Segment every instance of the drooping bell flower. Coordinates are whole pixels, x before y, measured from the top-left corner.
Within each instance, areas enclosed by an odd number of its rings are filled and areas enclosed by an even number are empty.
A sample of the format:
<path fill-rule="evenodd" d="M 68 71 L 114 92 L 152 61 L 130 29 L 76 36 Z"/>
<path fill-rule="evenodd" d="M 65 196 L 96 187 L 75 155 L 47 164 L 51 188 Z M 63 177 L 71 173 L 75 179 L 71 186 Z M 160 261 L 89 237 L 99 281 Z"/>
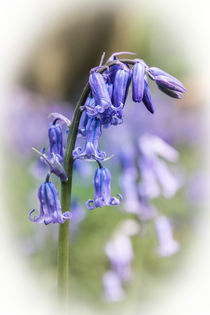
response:
<path fill-rule="evenodd" d="M 83 150 L 81 147 L 77 147 L 73 152 L 73 156 L 76 160 L 77 158 L 84 159 L 96 159 L 103 160 L 106 156 L 105 152 L 99 151 L 99 147 L 98 149 L 99 143 L 99 139 L 101 135 L 101 124 L 99 119 L 97 118 L 89 118 L 86 128 L 86 139 L 85 144 Z"/>
<path fill-rule="evenodd" d="M 72 215 L 70 211 L 69 211 L 62 213 L 60 201 L 58 192 L 53 182 L 49 182 L 49 175 L 47 179 L 44 183 L 43 182 L 40 186 L 38 192 L 38 197 L 40 201 L 40 213 L 39 215 L 35 215 L 32 217 L 33 212 L 34 213 L 35 209 L 31 210 L 29 214 L 29 218 L 31 222 L 42 223 L 46 225 L 50 224 L 51 223 L 56 223 L 63 224 L 66 220 L 71 218 Z"/>
<path fill-rule="evenodd" d="M 99 113 L 103 113 L 106 109 L 110 107 L 112 104 L 107 87 L 106 83 L 102 74 L 96 71 L 91 71 L 90 74 L 89 78 L 89 82 L 94 100 L 95 100 L 95 111 Z"/>
<path fill-rule="evenodd" d="M 131 241 L 129 237 L 122 234 L 120 234 L 106 244 L 105 248 L 105 252 L 109 259 L 113 270 L 115 271 L 118 276 L 123 282 L 127 282 L 131 277 L 132 272 L 131 271 L 131 264 L 134 255 Z"/>
<path fill-rule="evenodd" d="M 161 193 L 165 198 L 169 198 L 173 197 L 181 185 L 180 179 L 172 173 L 164 160 L 160 159 L 159 155 L 163 158 L 169 161 L 174 162 L 178 159 L 178 153 L 175 149 L 165 142 L 160 138 L 156 136 L 148 134 L 140 137 L 138 143 L 141 154 L 139 160 L 139 166 L 141 173 L 142 182 L 138 185 L 142 195 L 152 198 L 158 197 Z"/>
<path fill-rule="evenodd" d="M 96 170 L 93 183 L 95 191 L 94 196 L 94 200 L 89 199 L 86 204 L 88 209 L 92 210 L 98 207 L 110 206 L 114 205 L 118 205 L 120 204 L 122 200 L 122 196 L 118 193 L 117 195 L 120 199 L 111 196 L 111 175 L 108 169 L 103 167 L 101 167 Z"/>
<path fill-rule="evenodd" d="M 165 257 L 170 256 L 178 252 L 178 251 L 180 247 L 178 242 L 173 239 L 172 228 L 171 224 L 168 218 L 164 216 L 160 216 L 162 217 L 157 217 L 155 220 L 155 228 L 157 235 L 159 245 L 156 251 L 159 256 Z"/>
<path fill-rule="evenodd" d="M 114 81 L 113 98 L 113 105 L 118 108 L 124 106 L 127 96 L 129 87 L 131 80 L 130 70 L 128 66 L 124 64 L 121 63 L 116 72 Z"/>
<path fill-rule="evenodd" d="M 103 276 L 103 277 L 104 297 L 106 302 L 112 302 L 121 301 L 124 297 L 125 296 L 121 281 L 117 274 L 112 270 L 108 270 Z"/>
<path fill-rule="evenodd" d="M 172 97 L 176 98 L 180 98 L 182 97 L 182 93 L 184 93 L 187 91 L 186 90 L 181 82 L 176 78 L 164 71 L 156 67 L 152 67 L 148 69 L 148 74 L 153 81 L 154 79 L 159 89 L 166 94 Z"/>
<path fill-rule="evenodd" d="M 133 67 L 132 72 L 132 97 L 134 102 L 138 102 L 140 103 L 142 101 L 144 93 L 144 81 L 145 69 L 145 65 L 140 61 L 142 60 L 138 59 L 137 60 Z"/>
<path fill-rule="evenodd" d="M 147 109 L 152 113 L 154 113 L 154 109 L 153 108 L 151 96 L 149 88 L 147 76 L 145 74 L 144 81 L 144 89 L 143 98 L 143 102 Z"/>
<path fill-rule="evenodd" d="M 57 122 L 50 124 L 48 131 L 49 143 L 49 152 L 51 157 L 53 152 L 59 159 L 61 163 L 62 161 L 64 156 L 63 137 L 63 133 L 62 128 Z"/>

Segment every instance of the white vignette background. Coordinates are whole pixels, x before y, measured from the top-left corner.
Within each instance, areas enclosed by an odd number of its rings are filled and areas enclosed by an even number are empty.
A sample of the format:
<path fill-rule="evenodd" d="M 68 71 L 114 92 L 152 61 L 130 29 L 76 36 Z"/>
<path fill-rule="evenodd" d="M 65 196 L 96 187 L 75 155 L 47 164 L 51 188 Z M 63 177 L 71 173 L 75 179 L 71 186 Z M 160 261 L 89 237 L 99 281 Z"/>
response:
<path fill-rule="evenodd" d="M 140 305 L 129 305 L 121 311 L 121 315 L 126 314 L 163 315 L 188 314 L 195 315 L 199 314 L 204 315 L 210 313 L 210 213 L 207 206 L 201 215 L 197 231 L 192 240 L 192 245 L 187 256 L 183 260 L 177 273 L 172 276 L 169 284 L 164 282 L 160 284 L 156 297 L 152 298 L 152 303 Z M 3 108 L 4 100 L 10 88 L 16 74 L 24 64 L 24 59 L 44 29 L 51 24 L 66 10 L 71 10 L 76 3 L 72 0 L 15 0 L 11 1 L 2 1 L 0 5 L 0 101 L 1 105 L 0 110 L 1 117 L 0 132 L 0 137 L 3 138 L 9 127 L 4 124 L 4 116 L 8 108 Z M 202 89 L 206 96 L 206 106 L 204 110 L 204 122 L 206 126 L 206 134 L 205 145 L 198 149 L 203 151 L 204 162 L 209 171 L 208 162 L 210 157 L 209 150 L 210 113 L 209 101 L 210 95 L 208 87 L 210 80 L 207 71 L 210 67 L 210 45 L 209 41 L 210 23 L 209 17 L 210 5 L 208 1 L 201 0 L 197 1 L 177 0 L 144 0 L 138 1 L 130 0 L 129 4 L 135 9 L 140 3 L 151 15 L 159 13 L 165 18 L 172 33 L 180 35 L 180 43 L 184 43 L 183 48 L 194 70 L 203 85 Z M 4 197 L 4 191 L 10 188 L 4 186 L 4 179 L 1 175 L 0 221 L 0 314 L 4 315 L 17 314 L 40 314 L 51 315 L 60 313 L 56 305 L 39 286 L 38 281 L 30 270 L 26 262 L 22 261 L 14 245 L 6 212 L 8 211 Z M 78 305 L 71 305 L 71 314 L 94 314 L 94 310 L 90 309 L 81 303 Z M 78 0 L 77 4 L 90 7 L 94 5 L 94 0 Z M 0 155 L 1 174 L 4 174 L 4 157 L 2 151 Z M 123 5 L 124 1 L 119 0 L 119 5 Z M 106 1 L 106 5 L 111 5 L 111 1 Z M 105 5 L 103 0 L 100 5 Z"/>

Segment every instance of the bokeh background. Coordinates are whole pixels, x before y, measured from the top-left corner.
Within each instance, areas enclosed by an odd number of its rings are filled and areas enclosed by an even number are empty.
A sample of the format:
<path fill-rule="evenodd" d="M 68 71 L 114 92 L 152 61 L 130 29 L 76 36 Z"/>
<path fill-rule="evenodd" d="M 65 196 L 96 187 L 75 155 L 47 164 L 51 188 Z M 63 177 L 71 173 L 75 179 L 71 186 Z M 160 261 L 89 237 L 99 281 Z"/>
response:
<path fill-rule="evenodd" d="M 43 173 L 37 173 L 35 154 L 31 150 L 32 146 L 39 148 L 47 144 L 48 113 L 60 110 L 63 114 L 71 115 L 76 102 L 88 77 L 89 69 L 99 63 L 102 52 L 106 51 L 107 57 L 114 51 L 133 51 L 149 65 L 159 67 L 179 78 L 184 84 L 188 92 L 181 101 L 171 100 L 151 86 L 155 112 L 153 116 L 145 112 L 145 108 L 139 104 L 133 104 L 129 98 L 126 107 L 125 123 L 115 133 L 135 134 L 136 139 L 145 132 L 151 132 L 161 137 L 175 147 L 181 155 L 177 166 L 184 183 L 173 199 L 156 198 L 153 203 L 172 220 L 174 227 L 174 234 L 181 247 L 179 253 L 171 257 L 163 258 L 155 256 L 156 238 L 151 226 L 147 232 L 133 239 L 135 257 L 132 263 L 133 277 L 125 287 L 126 297 L 122 302 L 104 304 L 103 295 L 102 276 L 108 268 L 109 263 L 104 251 L 104 246 L 120 222 L 133 216 L 115 208 L 102 208 L 90 213 L 85 208 L 85 202 L 93 195 L 92 180 L 94 167 L 88 163 L 85 174 L 74 176 L 73 195 L 77 197 L 84 208 L 82 219 L 71 236 L 71 282 L 70 286 L 71 296 L 70 304 L 75 314 L 101 313 L 110 314 L 122 313 L 127 314 L 152 314 L 154 304 L 156 314 L 164 314 L 162 303 L 167 310 L 167 303 L 177 305 L 177 311 L 188 300 L 190 295 L 174 298 L 173 288 L 177 286 L 177 279 L 184 288 L 183 270 L 188 269 L 195 260 L 199 263 L 199 248 L 193 260 L 189 258 L 193 251 L 194 245 L 201 236 L 202 221 L 205 216 L 204 206 L 207 200 L 208 177 L 204 157 L 208 154 L 204 144 L 207 140 L 205 74 L 202 70 L 202 60 L 197 39 L 189 14 L 190 8 L 180 4 L 166 10 L 165 1 L 152 1 L 150 5 L 143 1 L 139 3 L 118 1 L 113 4 L 103 5 L 89 0 L 76 5 L 59 5 L 50 9 L 51 17 L 47 20 L 49 14 L 44 15 L 46 4 L 42 4 L 36 14 L 32 14 L 34 8 L 24 13 L 25 19 L 20 34 L 30 27 L 29 11 L 31 15 L 31 25 L 38 24 L 28 36 L 20 38 L 18 44 L 27 49 L 17 52 L 15 66 L 12 61 L 16 51 L 8 44 L 9 51 L 8 84 L 2 85 L 6 92 L 1 105 L 9 110 L 3 112 L 2 144 L 5 160 L 2 172 L 4 177 L 3 190 L 7 212 L 3 214 L 8 225 L 2 228 L 10 242 L 4 257 L 9 257 L 9 262 L 7 266 L 2 287 L 5 288 L 5 299 L 19 288 L 22 297 L 19 301 L 20 311 L 29 310 L 24 298 L 29 287 L 33 286 L 30 303 L 35 307 L 42 307 L 43 314 L 53 313 L 51 309 L 56 293 L 56 255 L 57 227 L 32 224 L 27 217 L 30 208 L 39 208 L 36 193 L 38 187 L 44 178 Z M 112 189 L 113 195 L 120 191 L 120 169 L 115 161 L 106 163 L 112 170 Z M 113 128 L 104 132 L 101 147 L 105 146 L 110 155 L 116 150 L 116 141 L 111 141 Z M 9 265 L 17 260 L 18 268 L 11 273 Z M 126 146 L 126 137 L 118 146 Z M 202 15 L 196 21 L 201 24 Z M 202 33 L 198 38 L 202 42 Z M 10 314 L 7 308 L 4 314 Z"/>

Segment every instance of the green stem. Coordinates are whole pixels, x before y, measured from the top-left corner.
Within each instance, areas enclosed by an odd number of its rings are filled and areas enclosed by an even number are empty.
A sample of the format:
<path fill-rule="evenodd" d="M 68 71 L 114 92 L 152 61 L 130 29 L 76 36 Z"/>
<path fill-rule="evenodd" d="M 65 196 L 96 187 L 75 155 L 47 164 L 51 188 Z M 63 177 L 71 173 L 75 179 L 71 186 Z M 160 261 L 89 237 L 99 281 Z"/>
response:
<path fill-rule="evenodd" d="M 73 160 L 72 151 L 74 150 L 78 129 L 81 116 L 82 112 L 81 112 L 80 108 L 84 103 L 87 97 L 90 90 L 89 83 L 87 83 L 79 100 L 76 106 L 71 126 L 70 127 L 64 157 L 64 168 L 66 172 L 68 180 L 65 182 L 61 182 L 61 202 L 62 212 L 69 211 L 70 207 L 71 197 L 72 182 L 73 166 Z M 69 280 L 69 219 L 63 224 L 59 224 L 58 254 L 58 293 L 61 300 L 66 306 L 68 302 Z"/>

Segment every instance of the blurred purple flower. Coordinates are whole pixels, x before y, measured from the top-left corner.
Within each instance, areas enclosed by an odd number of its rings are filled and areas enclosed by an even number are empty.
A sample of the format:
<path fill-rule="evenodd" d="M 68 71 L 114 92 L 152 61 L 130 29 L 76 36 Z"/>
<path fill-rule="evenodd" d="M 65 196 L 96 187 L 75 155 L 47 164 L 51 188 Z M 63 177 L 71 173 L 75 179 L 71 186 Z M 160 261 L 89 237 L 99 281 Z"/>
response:
<path fill-rule="evenodd" d="M 104 295 L 105 301 L 108 302 L 114 302 L 121 301 L 124 297 L 124 290 L 123 290 L 121 282 L 118 276 L 115 272 L 110 270 L 105 273 L 103 277 Z"/>
<path fill-rule="evenodd" d="M 91 174 L 92 176 L 93 170 L 92 164 L 87 162 L 88 163 L 85 163 L 82 161 L 78 159 L 77 158 L 74 162 L 73 166 L 75 171 L 76 171 L 79 176 L 83 178 L 88 178 Z M 89 185 L 88 181 L 83 184 L 87 184 Z"/>
<path fill-rule="evenodd" d="M 82 206 L 80 202 L 75 198 L 73 198 L 71 202 L 71 211 L 72 215 L 70 229 L 70 233 L 71 237 L 75 236 L 79 229 L 79 225 L 85 218 L 86 214 L 85 210 Z"/>
<path fill-rule="evenodd" d="M 105 252 L 111 264 L 112 268 L 121 280 L 122 282 L 126 282 L 130 279 L 132 274 L 131 269 L 131 263 L 133 259 L 134 254 L 133 253 L 132 242 L 131 244 L 130 238 L 122 234 L 114 236 L 114 239 L 107 243 L 105 247 Z"/>
<path fill-rule="evenodd" d="M 178 242 L 173 239 L 172 231 L 172 227 L 170 222 L 168 218 L 164 216 L 160 216 L 155 219 L 155 227 L 159 244 L 158 248 L 156 249 L 156 253 L 160 256 L 165 257 L 170 256 L 178 252 L 180 247 Z"/>
<path fill-rule="evenodd" d="M 138 142 L 141 155 L 139 159 L 139 167 L 141 172 L 142 180 L 139 186 L 142 195 L 151 198 L 157 197 L 161 194 L 160 185 L 162 189 L 162 193 L 164 197 L 169 198 L 173 197 L 179 188 L 181 184 L 177 178 L 171 173 L 168 167 L 165 162 L 157 156 L 159 155 L 163 157 L 172 162 L 177 160 L 178 156 L 178 152 L 168 144 L 161 139 L 156 136 L 150 135 L 145 135 L 140 137 Z"/>
<path fill-rule="evenodd" d="M 7 136 L 7 142 L 23 157 L 29 157 L 33 154 L 31 148 L 33 143 L 33 147 L 41 147 L 46 141 L 47 126 L 46 125 L 46 117 L 52 112 L 57 112 L 58 110 L 68 117 L 72 115 L 72 110 L 68 103 L 59 103 L 55 101 L 50 101 L 42 97 L 37 94 L 22 88 L 19 88 L 12 93 L 6 103 L 15 104 L 15 110 L 8 112 L 8 121 L 14 121 L 10 126 L 10 132 Z M 39 123 L 37 128 L 37 122 Z"/>

